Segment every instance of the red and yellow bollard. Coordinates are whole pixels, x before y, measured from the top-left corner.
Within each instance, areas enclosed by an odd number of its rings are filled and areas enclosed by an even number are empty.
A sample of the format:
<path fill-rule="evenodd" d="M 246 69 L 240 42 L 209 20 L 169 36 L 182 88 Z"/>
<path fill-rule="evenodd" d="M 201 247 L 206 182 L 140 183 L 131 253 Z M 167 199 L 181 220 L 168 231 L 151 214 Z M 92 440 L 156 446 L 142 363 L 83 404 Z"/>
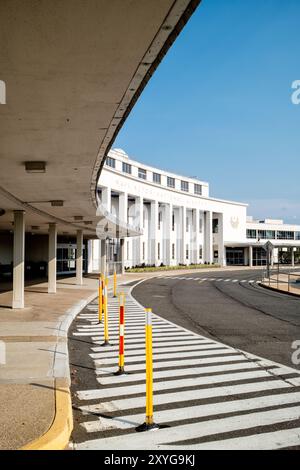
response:
<path fill-rule="evenodd" d="M 99 278 L 98 295 L 98 315 L 99 323 L 102 323 L 103 305 L 102 290 L 102 276 L 100 273 Z"/>
<path fill-rule="evenodd" d="M 104 274 L 101 274 L 101 278 L 102 292 L 102 312 L 104 315 L 104 292 L 105 288 L 104 290 L 105 284 L 105 278 Z"/>
<path fill-rule="evenodd" d="M 125 373 L 124 367 L 125 363 L 124 355 L 124 351 L 125 329 L 125 297 L 124 293 L 121 293 L 119 297 L 119 368 L 115 375 L 121 375 Z"/>
<path fill-rule="evenodd" d="M 117 296 L 117 278 L 116 269 L 114 269 L 113 282 L 113 297 L 116 298 Z"/>
<path fill-rule="evenodd" d="M 104 282 L 104 296 L 103 294 L 104 302 L 104 343 L 101 345 L 104 346 L 108 346 L 110 345 L 109 340 L 108 318 L 108 279 L 106 278 Z"/>
<path fill-rule="evenodd" d="M 152 310 L 148 308 L 145 309 L 146 317 L 145 331 L 146 337 L 146 418 L 144 423 L 135 429 L 140 432 L 145 431 L 155 430 L 160 427 L 154 423 L 153 414 L 153 368 L 152 345 Z"/>

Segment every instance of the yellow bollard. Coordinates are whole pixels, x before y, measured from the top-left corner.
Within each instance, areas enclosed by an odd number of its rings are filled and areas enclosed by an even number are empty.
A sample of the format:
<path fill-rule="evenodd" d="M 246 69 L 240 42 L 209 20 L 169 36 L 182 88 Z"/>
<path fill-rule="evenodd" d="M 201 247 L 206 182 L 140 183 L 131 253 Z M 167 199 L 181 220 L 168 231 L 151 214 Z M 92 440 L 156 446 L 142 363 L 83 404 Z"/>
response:
<path fill-rule="evenodd" d="M 117 280 L 116 269 L 114 269 L 113 285 L 113 297 L 116 298 L 117 296 Z"/>
<path fill-rule="evenodd" d="M 146 317 L 145 331 L 146 337 L 146 418 L 144 423 L 136 428 L 137 432 L 147 431 L 159 429 L 158 425 L 154 423 L 153 416 L 153 368 L 152 345 L 152 310 L 148 308 L 145 309 Z"/>
<path fill-rule="evenodd" d="M 101 274 L 101 278 L 102 292 L 102 312 L 104 315 L 104 296 L 105 278 L 104 274 Z"/>
<path fill-rule="evenodd" d="M 125 297 L 124 293 L 121 293 L 119 297 L 119 368 L 117 372 L 113 375 L 123 375 L 125 372 L 124 368 L 125 362 L 124 355 L 124 351 L 125 329 Z"/>
<path fill-rule="evenodd" d="M 100 273 L 99 278 L 98 296 L 98 313 L 99 323 L 102 323 L 103 305 L 102 294 L 102 276 Z"/>
<path fill-rule="evenodd" d="M 108 290 L 108 280 L 106 277 L 104 284 L 104 344 L 103 342 L 102 346 L 108 346 L 110 345 L 109 340 L 108 321 L 108 294 L 107 296 Z"/>

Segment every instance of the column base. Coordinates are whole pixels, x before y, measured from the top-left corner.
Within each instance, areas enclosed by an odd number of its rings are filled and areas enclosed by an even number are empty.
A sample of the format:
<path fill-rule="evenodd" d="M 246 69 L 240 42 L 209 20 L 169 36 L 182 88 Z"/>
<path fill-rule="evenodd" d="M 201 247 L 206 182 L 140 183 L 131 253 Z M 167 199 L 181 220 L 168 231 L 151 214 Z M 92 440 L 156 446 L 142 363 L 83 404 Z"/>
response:
<path fill-rule="evenodd" d="M 137 427 L 136 428 L 136 432 L 154 431 L 159 429 L 160 428 L 158 424 L 153 423 L 151 424 L 147 424 L 146 422 L 141 425 Z"/>
<path fill-rule="evenodd" d="M 110 342 L 109 344 L 109 341 L 105 340 L 104 343 L 101 344 L 101 347 L 112 346 Z"/>

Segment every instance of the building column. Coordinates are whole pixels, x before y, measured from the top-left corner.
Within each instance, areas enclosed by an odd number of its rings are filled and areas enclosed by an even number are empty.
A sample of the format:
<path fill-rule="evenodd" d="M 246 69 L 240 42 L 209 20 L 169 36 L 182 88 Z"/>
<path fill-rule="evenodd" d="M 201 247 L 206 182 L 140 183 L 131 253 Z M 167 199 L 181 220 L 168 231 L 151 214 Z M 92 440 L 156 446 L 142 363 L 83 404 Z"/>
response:
<path fill-rule="evenodd" d="M 106 275 L 106 270 L 107 266 L 106 265 L 106 241 L 105 239 L 101 239 L 101 252 L 100 269 L 102 274 L 105 275 Z"/>
<path fill-rule="evenodd" d="M 76 261 L 76 284 L 81 285 L 82 285 L 83 281 L 83 277 L 82 273 L 83 267 L 83 231 L 81 230 L 77 230 L 77 240 Z"/>
<path fill-rule="evenodd" d="M 213 251 L 212 224 L 212 212 L 210 211 L 206 211 L 204 215 L 204 245 L 205 249 L 204 258 L 205 262 L 210 264 L 213 263 Z"/>
<path fill-rule="evenodd" d="M 223 213 L 219 213 L 221 214 L 218 214 L 218 235 L 219 239 L 218 252 L 219 264 L 222 266 L 226 266 L 226 261 L 224 243 L 224 230 L 223 217 Z"/>
<path fill-rule="evenodd" d="M 158 238 L 157 234 L 158 228 L 158 201 L 151 201 L 150 214 L 150 246 L 151 260 L 151 264 L 155 264 L 155 266 L 158 262 L 157 243 Z"/>
<path fill-rule="evenodd" d="M 127 224 L 128 220 L 128 194 L 126 193 L 120 193 L 119 196 L 119 220 Z"/>
<path fill-rule="evenodd" d="M 94 257 L 94 245 L 93 240 L 88 240 L 87 245 L 87 271 L 88 273 L 92 273 L 94 269 L 93 265 Z"/>
<path fill-rule="evenodd" d="M 105 187 L 107 188 L 102 188 L 101 197 L 101 201 L 105 208 L 110 214 L 111 210 L 111 188 Z"/>
<path fill-rule="evenodd" d="M 143 230 L 143 216 L 144 202 L 143 197 L 136 197 L 135 202 L 135 216 L 134 221 L 135 219 L 134 225 L 139 228 Z M 134 263 L 135 265 L 139 265 L 143 262 L 142 258 L 143 250 L 143 244 L 142 246 L 143 241 L 143 237 L 141 236 L 137 236 L 134 240 Z"/>
<path fill-rule="evenodd" d="M 294 266 L 295 264 L 295 256 L 294 247 L 292 247 L 291 250 L 291 265 Z"/>
<path fill-rule="evenodd" d="M 186 233 L 187 235 L 186 228 L 186 208 L 187 207 L 183 206 L 181 208 L 181 241 L 180 246 L 181 244 L 180 253 L 180 260 L 181 264 L 185 264 L 187 263 L 186 256 L 186 242 L 187 238 Z"/>
<path fill-rule="evenodd" d="M 25 211 L 14 211 L 14 232 L 13 255 L 13 295 L 12 308 L 16 309 L 20 309 L 24 308 L 24 272 L 25 240 Z"/>
<path fill-rule="evenodd" d="M 171 204 L 166 204 L 165 206 L 165 210 L 164 235 L 164 254 L 163 259 L 164 257 L 165 264 L 170 266 L 172 262 L 172 225 L 173 209 L 173 205 Z"/>
<path fill-rule="evenodd" d="M 249 267 L 253 267 L 253 247 L 251 246 L 249 246 Z"/>
<path fill-rule="evenodd" d="M 121 274 L 124 274 L 124 270 L 125 252 L 125 239 L 123 238 L 121 239 L 120 240 L 120 254 L 121 270 Z"/>
<path fill-rule="evenodd" d="M 193 252 L 192 261 L 195 265 L 199 263 L 199 232 L 200 218 L 199 209 L 193 209 Z"/>
<path fill-rule="evenodd" d="M 49 224 L 48 247 L 48 293 L 56 293 L 57 287 L 56 289 L 57 279 L 57 258 L 56 260 L 57 254 L 57 226 L 54 222 Z"/>

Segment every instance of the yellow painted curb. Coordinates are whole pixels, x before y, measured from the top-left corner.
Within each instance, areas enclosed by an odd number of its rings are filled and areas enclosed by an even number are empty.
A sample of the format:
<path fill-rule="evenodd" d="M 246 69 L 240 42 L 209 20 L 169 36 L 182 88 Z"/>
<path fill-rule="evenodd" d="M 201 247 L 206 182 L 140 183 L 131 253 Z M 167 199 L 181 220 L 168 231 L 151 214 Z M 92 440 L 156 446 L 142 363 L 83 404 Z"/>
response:
<path fill-rule="evenodd" d="M 66 448 L 69 442 L 71 433 L 73 429 L 73 421 L 72 406 L 70 390 L 68 387 L 58 387 L 55 382 L 55 417 L 48 431 L 42 436 L 21 448 L 20 450 L 62 450 Z"/>

